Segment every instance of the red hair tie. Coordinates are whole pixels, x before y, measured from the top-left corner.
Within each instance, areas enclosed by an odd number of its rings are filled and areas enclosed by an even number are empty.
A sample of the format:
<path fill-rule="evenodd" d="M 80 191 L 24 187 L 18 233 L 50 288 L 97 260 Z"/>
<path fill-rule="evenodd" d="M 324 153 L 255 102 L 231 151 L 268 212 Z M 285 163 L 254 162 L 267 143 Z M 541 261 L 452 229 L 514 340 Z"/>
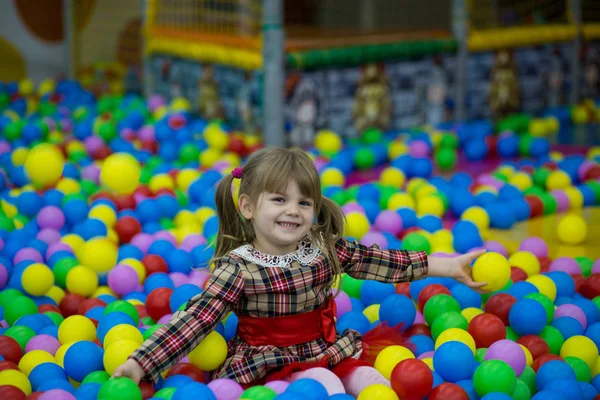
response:
<path fill-rule="evenodd" d="M 233 169 L 231 173 L 232 173 L 233 177 L 237 179 L 241 179 L 243 176 L 243 168 L 241 167 L 237 167 Z"/>

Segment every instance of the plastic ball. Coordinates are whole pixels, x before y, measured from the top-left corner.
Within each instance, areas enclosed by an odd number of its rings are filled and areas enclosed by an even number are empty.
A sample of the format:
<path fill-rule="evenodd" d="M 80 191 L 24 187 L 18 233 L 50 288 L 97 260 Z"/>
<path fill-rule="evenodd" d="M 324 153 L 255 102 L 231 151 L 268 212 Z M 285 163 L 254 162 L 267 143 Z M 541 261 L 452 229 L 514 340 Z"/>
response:
<path fill-rule="evenodd" d="M 485 356 L 485 360 L 502 360 L 512 367 L 517 376 L 521 375 L 526 365 L 526 356 L 520 345 L 510 340 L 504 339 L 496 342 L 489 346 Z"/>
<path fill-rule="evenodd" d="M 76 266 L 67 273 L 66 280 L 66 286 L 69 292 L 73 294 L 77 294 L 86 297 L 90 296 L 98 289 L 98 275 L 90 268 L 83 266 Z"/>
<path fill-rule="evenodd" d="M 131 353 L 132 353 L 139 347 L 139 343 L 135 341 L 129 340 L 121 340 L 113 343 L 109 347 L 105 349 L 103 357 L 103 362 L 104 368 L 109 375 L 113 375 L 118 366 L 119 366 L 125 362 Z"/>
<path fill-rule="evenodd" d="M 415 359 L 406 359 L 397 364 L 392 371 L 390 381 L 392 388 L 401 399 L 409 398 L 420 399 L 426 397 L 431 391 L 433 384 L 433 377 L 432 372 L 428 365 L 421 360 Z"/>
<path fill-rule="evenodd" d="M 96 337 L 96 327 L 90 319 L 80 315 L 74 315 L 65 319 L 60 325 L 58 331 L 58 339 L 62 345 L 63 344 L 84 340 L 93 341 Z"/>
<path fill-rule="evenodd" d="M 531 334 L 535 335 L 540 334 L 546 325 L 547 315 L 544 307 L 537 301 L 530 299 L 523 299 L 516 302 L 511 308 L 509 314 L 509 319 L 510 325 L 515 332 L 521 336 Z"/>
<path fill-rule="evenodd" d="M 50 288 L 54 285 L 54 276 L 51 269 L 43 264 L 36 263 L 28 266 L 23 272 L 21 279 L 24 290 L 29 294 L 35 296 L 41 296 L 47 293 Z"/>
<path fill-rule="evenodd" d="M 316 149 L 323 153 L 328 154 L 334 154 L 340 151 L 343 145 L 342 141 L 339 135 L 334 132 L 327 130 L 323 130 L 318 132 L 314 139 L 314 145 Z"/>
<path fill-rule="evenodd" d="M 81 245 L 76 251 L 77 258 L 80 264 L 90 268 L 100 274 L 106 273 L 113 268 L 116 264 L 118 256 L 118 248 L 113 242 L 105 238 L 93 238 Z"/>
<path fill-rule="evenodd" d="M 474 354 L 468 346 L 461 342 L 451 341 L 443 344 L 437 348 L 433 356 L 433 362 L 435 371 L 446 381 L 454 383 L 463 379 L 467 379 L 471 376 L 474 365 Z"/>
<path fill-rule="evenodd" d="M 573 214 L 569 214 L 560 219 L 556 229 L 557 235 L 561 242 L 568 245 L 578 245 L 584 243 L 587 237 L 587 225 L 581 216 Z"/>
<path fill-rule="evenodd" d="M 473 378 L 474 387 L 478 395 L 482 397 L 489 393 L 499 392 L 498 393 L 512 394 L 515 388 L 517 379 L 513 368 L 505 362 L 500 360 L 487 360 L 480 364 L 475 371 Z"/>
<path fill-rule="evenodd" d="M 132 155 L 125 153 L 115 153 L 106 158 L 103 163 L 100 175 L 100 182 L 114 192 L 120 194 L 130 194 L 136 189 L 139 183 L 141 175 L 141 168 L 139 163 Z"/>
<path fill-rule="evenodd" d="M 130 378 L 121 377 L 119 378 L 113 378 L 102 383 L 100 390 L 98 394 L 98 398 L 103 399 L 122 399 L 141 400 L 142 396 L 141 389 Z"/>
<path fill-rule="evenodd" d="M 357 399 L 358 400 L 380 399 L 383 400 L 398 400 L 398 396 L 392 389 L 385 385 L 381 384 L 372 384 L 363 389 L 359 395 Z"/>
<path fill-rule="evenodd" d="M 62 152 L 54 145 L 46 143 L 42 143 L 37 145 L 30 150 L 25 161 L 24 167 L 28 177 L 35 186 L 42 188 L 48 187 L 55 184 L 61 177 L 63 170 L 65 161 Z"/>
<path fill-rule="evenodd" d="M 86 341 L 79 341 L 70 346 L 65 353 L 64 362 L 65 371 L 66 371 L 69 377 L 77 382 L 81 382 L 86 376 L 95 371 L 99 371 L 103 369 L 103 350 L 99 346 L 92 342 Z"/>
<path fill-rule="evenodd" d="M 403 346 L 393 345 L 395 346 L 389 346 L 382 350 L 377 356 L 374 366 L 384 377 L 389 380 L 393 369 L 400 362 L 406 359 L 411 359 L 415 358 L 414 354 L 410 350 Z"/>
<path fill-rule="evenodd" d="M 311 379 L 299 379 L 294 381 L 289 385 L 284 394 L 291 393 L 300 395 L 309 400 L 327 400 L 329 396 L 324 386 L 319 382 L 315 380 Z M 241 398 L 245 398 L 243 393 Z M 274 392 L 271 388 L 270 391 Z"/>
<path fill-rule="evenodd" d="M 502 254 L 494 252 L 487 252 L 478 258 L 473 265 L 473 277 L 476 282 L 484 282 L 488 283 L 482 288 L 486 290 L 493 291 L 501 289 L 507 284 L 510 278 L 511 274 L 510 264 Z"/>
<path fill-rule="evenodd" d="M 204 371 L 211 371 L 215 369 L 224 362 L 227 355 L 227 344 L 222 336 L 218 333 L 213 331 L 203 339 L 200 343 L 188 356 L 191 363 Z"/>
<path fill-rule="evenodd" d="M 494 314 L 484 313 L 476 316 L 469 322 L 468 331 L 472 336 L 475 341 L 477 348 L 489 348 L 494 343 L 506 338 L 506 333 L 505 326 L 502 320 Z"/>
<path fill-rule="evenodd" d="M 22 372 L 27 376 L 29 376 L 30 372 L 36 367 L 41 364 L 50 362 L 54 364 L 55 360 L 51 353 L 41 350 L 33 350 L 23 355 L 18 365 L 20 371 Z"/>
<path fill-rule="evenodd" d="M 555 283 L 548 276 L 542 275 L 532 275 L 525 281 L 530 283 L 536 287 L 539 291 L 539 292 L 547 297 L 553 302 L 556 298 L 557 292 L 557 288 Z"/>
<path fill-rule="evenodd" d="M 9 386 L 13 386 L 19 389 L 24 393 L 28 395 L 32 393 L 31 383 L 28 380 L 26 375 L 19 371 L 10 369 L 8 370 L 0 371 L 0 387 L 7 385 Z"/>
<path fill-rule="evenodd" d="M 360 239 L 369 231 L 370 227 L 369 222 L 367 218 L 363 213 L 357 212 L 351 212 L 346 215 L 347 222 L 345 235 L 359 239 Z"/>
<path fill-rule="evenodd" d="M 459 385 L 454 383 L 444 382 L 434 387 L 427 399 L 432 400 L 442 400 L 446 399 L 465 400 L 469 400 L 469 396 L 467 392 Z"/>
<path fill-rule="evenodd" d="M 572 336 L 565 341 L 561 348 L 560 353 L 561 357 L 576 357 L 585 361 L 589 368 L 593 368 L 598 358 L 598 348 L 592 340 L 585 336 Z"/>
<path fill-rule="evenodd" d="M 437 339 L 435 343 L 435 348 L 436 350 L 442 345 L 447 342 L 453 341 L 457 341 L 463 343 L 468 346 L 471 350 L 473 354 L 475 354 L 476 348 L 475 342 L 473 338 L 467 331 L 457 328 L 450 328 L 440 334 Z"/>

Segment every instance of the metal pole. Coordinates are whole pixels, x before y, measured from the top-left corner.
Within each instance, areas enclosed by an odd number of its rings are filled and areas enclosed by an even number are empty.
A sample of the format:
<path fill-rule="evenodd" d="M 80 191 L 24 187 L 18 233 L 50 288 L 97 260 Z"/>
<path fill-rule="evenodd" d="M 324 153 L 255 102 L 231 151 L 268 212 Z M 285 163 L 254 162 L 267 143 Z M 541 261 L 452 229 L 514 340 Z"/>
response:
<path fill-rule="evenodd" d="M 581 39 L 582 34 L 581 27 L 581 0 L 569 0 L 570 11 L 573 20 L 572 22 L 576 27 L 576 35 L 573 44 L 573 54 L 571 58 L 571 64 L 570 68 L 571 78 L 570 104 L 576 104 L 579 99 L 580 80 L 579 79 L 581 66 L 580 65 Z"/>
<path fill-rule="evenodd" d="M 468 66 L 468 12 L 466 2 L 468 0 L 452 0 L 452 25 L 453 33 L 458 44 L 456 64 L 455 87 L 456 103 L 455 120 L 460 121 L 466 119 L 466 111 L 465 106 L 467 89 L 466 86 L 466 77 Z"/>
<path fill-rule="evenodd" d="M 284 50 L 283 9 L 283 0 L 263 0 L 263 60 L 264 82 L 263 96 L 264 116 L 264 143 L 269 146 L 285 146 L 284 119 L 284 85 L 285 81 Z"/>
<path fill-rule="evenodd" d="M 75 53 L 75 44 L 74 21 L 73 4 L 72 0 L 62 0 L 63 18 L 63 30 L 65 54 L 65 71 L 67 79 L 71 80 L 75 78 L 75 67 L 74 63 Z"/>

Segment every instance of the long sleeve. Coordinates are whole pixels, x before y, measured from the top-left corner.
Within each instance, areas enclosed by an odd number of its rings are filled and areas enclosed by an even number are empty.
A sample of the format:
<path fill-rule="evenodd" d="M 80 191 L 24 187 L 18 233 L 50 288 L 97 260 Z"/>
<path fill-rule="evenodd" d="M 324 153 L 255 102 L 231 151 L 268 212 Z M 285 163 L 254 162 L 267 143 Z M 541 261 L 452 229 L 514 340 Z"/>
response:
<path fill-rule="evenodd" d="M 218 263 L 211 277 L 207 283 L 205 291 L 190 300 L 185 310 L 176 312 L 169 323 L 160 328 L 149 338 L 129 357 L 137 361 L 152 381 L 157 382 L 162 372 L 168 369 L 190 352 L 213 330 L 216 325 L 234 304 L 238 302 L 243 292 L 244 280 L 238 266 L 231 259 L 223 258 Z"/>
<path fill-rule="evenodd" d="M 426 252 L 422 251 L 390 250 L 381 250 L 376 244 L 368 247 L 356 241 L 352 241 L 342 238 L 336 242 L 336 252 L 342 266 L 342 270 L 355 279 L 374 280 L 386 283 L 396 283 L 417 280 L 426 277 L 428 272 L 428 258 Z"/>

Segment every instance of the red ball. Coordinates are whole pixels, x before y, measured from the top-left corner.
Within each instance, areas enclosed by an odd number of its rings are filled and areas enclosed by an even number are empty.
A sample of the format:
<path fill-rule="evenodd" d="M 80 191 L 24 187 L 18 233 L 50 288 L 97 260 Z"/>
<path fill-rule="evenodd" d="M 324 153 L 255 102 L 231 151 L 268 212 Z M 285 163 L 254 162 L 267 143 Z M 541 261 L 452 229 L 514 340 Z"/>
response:
<path fill-rule="evenodd" d="M 152 197 L 152 193 L 148 186 L 144 185 L 139 185 L 134 191 L 134 195 L 146 197 Z"/>
<path fill-rule="evenodd" d="M 527 165 L 523 165 L 525 166 L 521 166 L 520 169 L 521 171 L 525 172 L 530 175 L 534 173 L 535 172 L 535 168 L 533 166 Z"/>
<path fill-rule="evenodd" d="M 463 388 L 456 384 L 447 382 L 439 385 L 431 391 L 430 395 L 428 396 L 428 400 L 469 400 L 469 397 L 467 393 Z"/>
<path fill-rule="evenodd" d="M 41 315 L 41 313 L 52 312 L 56 312 L 60 314 L 61 313 L 60 309 L 56 306 L 51 304 L 43 304 L 39 306 L 38 307 L 38 311 Z"/>
<path fill-rule="evenodd" d="M 27 400 L 37 400 L 46 392 L 33 392 L 28 396 L 24 399 Z"/>
<path fill-rule="evenodd" d="M 525 199 L 528 204 L 530 208 L 530 217 L 532 218 L 534 217 L 543 215 L 544 208 L 543 203 L 538 197 L 531 195 L 527 195 L 529 196 L 525 196 Z"/>
<path fill-rule="evenodd" d="M 16 364 L 10 361 L 5 360 L 1 360 L 3 361 L 0 361 L 0 371 L 8 370 L 11 369 L 15 370 L 20 371 L 20 370 Z"/>
<path fill-rule="evenodd" d="M 409 336 L 409 337 L 417 335 L 424 335 L 430 337 L 431 337 L 431 328 L 425 324 L 415 324 L 408 328 L 405 335 Z"/>
<path fill-rule="evenodd" d="M 396 235 L 401 240 L 407 235 L 414 232 L 418 232 L 421 231 L 421 228 L 417 227 L 411 227 L 401 231 L 401 232 Z"/>
<path fill-rule="evenodd" d="M 586 279 L 583 275 L 579 274 L 571 274 L 572 279 L 573 278 L 575 285 L 575 290 L 577 293 L 581 293 L 580 292 Z"/>
<path fill-rule="evenodd" d="M 174 290 L 167 288 L 157 288 L 150 292 L 147 297 L 145 305 L 149 315 L 154 321 L 158 321 L 162 317 L 167 314 L 171 313 L 170 304 L 170 297 Z"/>
<path fill-rule="evenodd" d="M 168 195 L 174 197 L 176 197 L 175 193 L 173 190 L 166 188 L 162 188 L 160 189 L 159 189 L 153 194 L 157 197 L 163 195 Z"/>
<path fill-rule="evenodd" d="M 539 368 L 546 363 L 550 361 L 559 360 L 559 361 L 563 361 L 565 360 L 561 357 L 550 353 L 547 353 L 540 356 L 534 361 L 532 365 L 532 369 L 537 373 Z"/>
<path fill-rule="evenodd" d="M 96 298 L 89 298 L 82 302 L 79 307 L 77 313 L 81 315 L 85 315 L 86 312 L 95 307 L 104 307 L 108 304 L 106 302 L 100 299 Z"/>
<path fill-rule="evenodd" d="M 136 203 L 135 198 L 131 195 L 116 195 L 114 201 L 118 211 L 128 210 L 131 209 L 131 210 L 135 209 L 136 205 Z"/>
<path fill-rule="evenodd" d="M 506 339 L 506 328 L 503 321 L 496 315 L 489 313 L 484 313 L 476 316 L 471 320 L 468 326 L 468 331 L 475 341 L 477 348 L 487 348 L 496 341 Z"/>
<path fill-rule="evenodd" d="M 169 127 L 174 130 L 178 130 L 184 127 L 187 123 L 187 121 L 185 117 L 181 115 L 177 114 L 176 114 L 169 117 L 168 122 Z"/>
<path fill-rule="evenodd" d="M 552 260 L 547 257 L 541 257 L 540 259 L 539 257 L 540 267 L 540 273 L 544 273 L 549 271 L 549 266 L 551 265 L 552 261 Z"/>
<path fill-rule="evenodd" d="M 145 268 L 147 276 L 150 276 L 151 274 L 159 272 L 168 273 L 168 265 L 164 259 L 158 255 L 150 254 L 143 257 L 141 261 Z"/>
<path fill-rule="evenodd" d="M 542 166 L 542 167 L 551 171 L 558 170 L 559 167 L 558 166 L 555 162 L 550 161 L 546 161 Z"/>
<path fill-rule="evenodd" d="M 592 180 L 596 180 L 600 179 L 600 166 L 596 165 L 588 169 L 584 177 L 584 181 Z"/>
<path fill-rule="evenodd" d="M 544 354 L 550 353 L 550 348 L 546 341 L 540 337 L 536 335 L 526 335 L 519 338 L 516 342 L 527 348 L 531 354 L 534 361 L 538 358 Z"/>
<path fill-rule="evenodd" d="M 0 386 L 0 399 L 5 400 L 24 400 L 26 396 L 24 392 L 20 389 L 14 386 L 8 385 L 4 385 Z"/>
<path fill-rule="evenodd" d="M 183 363 L 180 362 L 172 367 L 169 371 L 166 376 L 167 378 L 174 375 L 184 375 L 189 377 L 197 382 L 205 383 L 205 376 L 204 372 L 197 367 L 192 364 L 183 362 Z"/>
<path fill-rule="evenodd" d="M 577 291 L 582 295 L 588 299 L 592 299 L 600 295 L 600 274 L 595 273 L 597 274 L 593 274 L 586 279 L 582 279 L 582 281 Z"/>
<path fill-rule="evenodd" d="M 141 381 L 139 385 L 140 389 L 141 389 L 142 399 L 146 400 L 147 399 L 152 398 L 156 392 L 152 384 L 146 381 Z"/>
<path fill-rule="evenodd" d="M 246 147 L 244 143 L 243 139 L 234 137 L 232 137 L 229 143 L 229 150 L 241 156 L 244 156 L 246 152 Z"/>
<path fill-rule="evenodd" d="M 511 267 L 511 279 L 513 282 L 525 281 L 528 277 L 526 272 L 520 268 L 516 267 Z"/>
<path fill-rule="evenodd" d="M 418 296 L 418 304 L 419 310 L 423 311 L 428 300 L 432 297 L 439 294 L 446 294 L 452 296 L 450 291 L 444 286 L 439 284 L 429 284 L 422 289 Z"/>
<path fill-rule="evenodd" d="M 396 293 L 404 295 L 410 298 L 410 282 L 403 282 L 396 284 Z"/>
<path fill-rule="evenodd" d="M 134 236 L 142 232 L 142 227 L 139 221 L 135 218 L 131 216 L 123 216 L 117 220 L 114 229 L 118 236 L 121 244 L 125 243 L 129 243 Z"/>
<path fill-rule="evenodd" d="M 141 143 L 141 149 L 144 150 L 148 151 L 153 154 L 156 154 L 158 150 L 158 142 L 154 140 L 142 140 Z"/>
<path fill-rule="evenodd" d="M 67 293 L 60 302 L 59 307 L 61 311 L 62 316 L 66 318 L 73 315 L 77 315 L 79 308 L 86 298 L 77 294 Z"/>
<path fill-rule="evenodd" d="M 510 309 L 517 301 L 515 297 L 509 294 L 505 293 L 499 293 L 494 295 L 489 299 L 485 305 L 484 310 L 487 314 L 488 313 L 495 315 L 501 319 L 505 326 L 509 326 L 509 321 L 508 317 Z"/>
<path fill-rule="evenodd" d="M 141 304 L 136 304 L 138 305 L 135 305 L 136 310 L 138 311 L 139 317 L 140 320 L 148 316 L 147 310 L 146 310 L 145 306 Z"/>
<path fill-rule="evenodd" d="M 103 160 L 107 158 L 108 156 L 112 154 L 112 153 L 111 149 L 107 146 L 103 146 L 98 149 L 92 154 L 92 158 L 95 160 Z"/>
<path fill-rule="evenodd" d="M 0 355 L 6 360 L 18 365 L 19 362 L 22 356 L 22 350 L 18 342 L 9 336 L 4 336 L 0 335 Z"/>
<path fill-rule="evenodd" d="M 91 201 L 94 201 L 102 199 L 108 200 L 112 202 L 114 200 L 112 195 L 110 193 L 104 192 L 98 192 L 90 197 Z"/>
<path fill-rule="evenodd" d="M 392 388 L 401 399 L 406 400 L 419 400 L 426 397 L 432 389 L 433 383 L 433 377 L 431 369 L 422 360 L 416 359 L 406 359 L 397 364 L 394 368 L 391 373 L 390 381 Z"/>

